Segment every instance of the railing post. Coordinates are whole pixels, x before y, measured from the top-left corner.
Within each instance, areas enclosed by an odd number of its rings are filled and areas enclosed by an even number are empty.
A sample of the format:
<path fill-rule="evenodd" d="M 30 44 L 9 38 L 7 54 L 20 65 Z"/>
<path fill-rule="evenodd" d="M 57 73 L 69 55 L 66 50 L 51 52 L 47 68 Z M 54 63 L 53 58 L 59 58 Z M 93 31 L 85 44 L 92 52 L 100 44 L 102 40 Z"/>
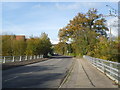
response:
<path fill-rule="evenodd" d="M 3 62 L 4 64 L 6 59 L 4 55 L 4 57 Z"/>
<path fill-rule="evenodd" d="M 101 61 L 102 67 L 103 72 L 105 72 L 104 63 L 104 61 Z"/>
<path fill-rule="evenodd" d="M 98 68 L 98 61 L 96 57 L 96 65 Z"/>
<path fill-rule="evenodd" d="M 27 60 L 27 56 L 26 55 L 25 60 Z"/>
<path fill-rule="evenodd" d="M 30 61 L 31 57 L 31 56 L 29 56 L 28 58 Z"/>
<path fill-rule="evenodd" d="M 12 62 L 16 61 L 14 59 L 14 55 L 13 58 Z"/>
<path fill-rule="evenodd" d="M 35 60 L 35 56 L 34 54 L 34 58 Z"/>
<path fill-rule="evenodd" d="M 32 58 L 32 56 L 30 56 L 30 61 Z"/>
<path fill-rule="evenodd" d="M 97 59 L 93 58 L 94 62 L 95 67 L 96 65 L 96 60 Z"/>
<path fill-rule="evenodd" d="M 110 60 L 110 74 L 112 77 L 112 69 L 113 65 Z"/>
<path fill-rule="evenodd" d="M 96 58 L 94 58 L 94 64 L 96 67 Z"/>
<path fill-rule="evenodd" d="M 20 55 L 20 60 L 18 61 L 22 61 L 22 57 Z"/>
<path fill-rule="evenodd" d="M 94 60 L 92 56 L 92 63 L 94 66 Z"/>

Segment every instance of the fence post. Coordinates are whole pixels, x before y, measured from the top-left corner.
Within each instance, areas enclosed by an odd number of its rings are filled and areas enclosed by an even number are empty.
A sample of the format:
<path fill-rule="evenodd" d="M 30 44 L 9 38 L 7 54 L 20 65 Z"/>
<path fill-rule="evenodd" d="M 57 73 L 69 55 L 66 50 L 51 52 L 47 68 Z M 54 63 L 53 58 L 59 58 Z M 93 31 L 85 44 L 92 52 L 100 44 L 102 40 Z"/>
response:
<path fill-rule="evenodd" d="M 104 65 L 104 61 L 101 60 L 102 67 L 103 73 L 105 70 Z"/>
<path fill-rule="evenodd" d="M 32 58 L 32 56 L 30 56 L 30 61 Z"/>
<path fill-rule="evenodd" d="M 18 61 L 22 61 L 22 57 L 20 55 L 20 60 Z"/>
<path fill-rule="evenodd" d="M 94 58 L 94 64 L 96 67 L 96 58 Z"/>
<path fill-rule="evenodd" d="M 35 60 L 35 56 L 34 54 L 34 58 Z"/>
<path fill-rule="evenodd" d="M 93 62 L 95 66 L 95 58 L 93 58 Z"/>
<path fill-rule="evenodd" d="M 5 63 L 5 59 L 6 59 L 4 55 L 3 63 Z"/>
<path fill-rule="evenodd" d="M 14 59 L 14 55 L 13 58 L 12 62 L 16 61 Z"/>
<path fill-rule="evenodd" d="M 25 59 L 26 61 L 27 59 L 27 55 Z"/>
<path fill-rule="evenodd" d="M 96 59 L 96 65 L 98 68 L 98 61 L 96 57 L 95 61 Z"/>
<path fill-rule="evenodd" d="M 110 74 L 112 77 L 112 69 L 113 65 L 110 60 Z"/>
<path fill-rule="evenodd" d="M 92 63 L 94 66 L 94 60 L 92 56 Z"/>

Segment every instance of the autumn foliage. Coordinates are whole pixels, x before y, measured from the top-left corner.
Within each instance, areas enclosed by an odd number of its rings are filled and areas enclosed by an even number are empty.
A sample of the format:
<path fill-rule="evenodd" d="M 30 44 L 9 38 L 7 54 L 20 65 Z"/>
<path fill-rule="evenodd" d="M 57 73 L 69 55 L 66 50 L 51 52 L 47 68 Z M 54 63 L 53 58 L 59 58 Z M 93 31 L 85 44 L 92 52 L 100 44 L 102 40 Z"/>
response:
<path fill-rule="evenodd" d="M 72 20 L 71 19 L 67 25 L 59 30 L 59 34 L 60 43 L 57 44 L 55 48 L 56 52 L 60 53 L 61 54 L 67 54 L 75 56 L 80 56 L 87 55 L 99 58 L 115 61 L 118 61 L 118 57 L 117 59 L 118 53 L 118 48 L 115 46 L 119 43 L 118 42 L 117 40 L 109 40 L 109 38 L 107 36 L 106 31 L 108 31 L 109 30 L 107 26 L 106 27 L 106 22 L 105 18 L 102 17 L 102 14 L 98 14 L 97 10 L 95 9 L 89 9 L 87 13 L 83 14 L 84 13 L 78 13 Z"/>
<path fill-rule="evenodd" d="M 41 55 L 39 54 L 46 56 L 47 56 L 48 53 L 51 53 L 52 49 L 51 48 L 52 45 L 48 36 L 46 33 L 42 33 L 40 37 L 30 37 L 30 38 L 25 40 L 23 39 L 16 39 L 16 35 L 3 35 L 1 36 L 2 42 L 1 41 L 2 45 L 2 55 L 5 56 L 13 56 L 28 55 Z"/>

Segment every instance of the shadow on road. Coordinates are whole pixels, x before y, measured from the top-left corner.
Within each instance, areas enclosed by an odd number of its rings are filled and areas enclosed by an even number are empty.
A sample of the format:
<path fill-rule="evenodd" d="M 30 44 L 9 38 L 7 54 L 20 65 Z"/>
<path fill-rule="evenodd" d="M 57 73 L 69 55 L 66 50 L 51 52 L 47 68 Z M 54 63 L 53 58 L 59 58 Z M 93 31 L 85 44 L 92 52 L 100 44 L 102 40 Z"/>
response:
<path fill-rule="evenodd" d="M 56 55 L 58 56 L 54 56 L 50 57 L 52 58 L 55 59 L 53 58 L 57 59 L 61 59 L 68 58 L 72 58 L 72 56 L 68 56 Z"/>
<path fill-rule="evenodd" d="M 2 70 L 4 70 L 17 67 L 22 66 L 28 65 L 29 64 L 38 63 L 39 62 L 48 60 L 50 58 L 41 58 L 43 59 L 30 60 L 25 61 L 25 60 L 20 62 L 16 62 L 4 63 L 2 65 Z"/>
<path fill-rule="evenodd" d="M 48 70 L 46 71 L 51 70 L 52 70 L 56 68 L 58 68 L 58 67 L 51 65 L 37 66 L 38 65 L 34 66 L 28 66 L 20 67 L 9 70 L 6 71 L 2 73 L 3 77 L 6 76 L 14 74 L 18 75 L 22 74 L 20 75 L 26 75 L 30 73 L 31 71 L 33 74 L 37 72 L 45 71 Z"/>
<path fill-rule="evenodd" d="M 32 65 L 28 65 L 21 67 L 19 67 L 3 71 L 2 76 L 3 76 L 2 81 L 3 81 L 2 84 L 3 88 L 54 88 L 54 87 L 56 88 L 60 85 L 61 81 L 62 78 L 64 77 L 67 65 L 69 60 L 67 60 L 73 57 L 67 56 L 53 56 L 51 60 L 41 63 L 37 63 Z M 60 59 L 64 59 L 62 60 L 60 60 Z M 55 60 L 53 60 L 54 58 Z M 58 60 L 56 59 L 59 59 L 59 60 Z"/>
<path fill-rule="evenodd" d="M 52 82 L 62 78 L 63 73 L 45 73 L 41 75 L 37 74 L 34 74 L 30 75 L 32 74 L 27 75 L 19 76 L 22 77 L 15 80 L 13 80 L 9 82 L 5 83 L 5 82 L 2 84 L 3 88 L 54 88 L 52 87 L 60 85 L 56 82 Z"/>

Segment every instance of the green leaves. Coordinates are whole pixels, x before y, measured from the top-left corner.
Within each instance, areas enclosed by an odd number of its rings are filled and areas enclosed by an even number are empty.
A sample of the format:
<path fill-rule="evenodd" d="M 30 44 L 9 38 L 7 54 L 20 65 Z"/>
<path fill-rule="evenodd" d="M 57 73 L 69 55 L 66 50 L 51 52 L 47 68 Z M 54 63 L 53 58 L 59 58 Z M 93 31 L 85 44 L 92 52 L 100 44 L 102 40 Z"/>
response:
<path fill-rule="evenodd" d="M 14 56 L 21 55 L 36 55 L 43 54 L 45 56 L 52 51 L 51 48 L 52 45 L 48 36 L 46 33 L 42 33 L 40 37 L 30 37 L 30 38 L 25 40 L 21 39 L 20 40 L 16 40 L 15 35 L 3 35 L 1 39 L 2 39 L 2 55 L 7 56 L 11 56 L 16 55 Z"/>
<path fill-rule="evenodd" d="M 60 42 L 54 46 L 54 51 L 59 54 L 63 54 L 62 55 L 69 53 L 67 51 L 67 47 L 68 47 L 67 43 L 63 42 Z"/>
<path fill-rule="evenodd" d="M 102 17 L 102 14 L 97 14 L 97 9 L 93 9 L 95 8 L 88 10 L 87 14 L 79 13 L 71 20 L 69 22 L 65 27 L 59 30 L 59 35 L 58 33 L 61 42 L 57 45 L 56 46 L 57 49 L 55 50 L 59 50 L 57 52 L 62 54 L 62 47 L 67 48 L 69 44 L 67 45 L 64 43 L 70 42 L 72 53 L 77 56 L 79 56 L 86 55 L 86 54 L 91 56 L 104 59 L 113 60 L 118 60 L 115 57 L 114 53 L 118 53 L 116 52 L 116 48 L 113 49 L 114 45 L 116 45 L 117 44 L 113 43 L 114 41 L 110 41 L 106 38 L 107 36 L 106 31 L 108 31 L 109 30 L 105 23 L 106 22 L 105 18 Z M 65 51 L 66 52 L 68 49 Z M 111 42 L 111 44 L 109 43 Z M 63 43 L 65 44 L 62 44 Z"/>
<path fill-rule="evenodd" d="M 48 39 L 48 35 L 46 33 L 42 33 L 40 37 L 38 38 L 39 37 L 35 38 L 34 37 L 30 39 L 27 41 L 27 45 L 26 54 L 31 55 L 37 55 L 42 54 L 46 56 L 47 56 L 48 53 L 51 52 L 51 47 L 52 45 L 49 38 Z"/>

